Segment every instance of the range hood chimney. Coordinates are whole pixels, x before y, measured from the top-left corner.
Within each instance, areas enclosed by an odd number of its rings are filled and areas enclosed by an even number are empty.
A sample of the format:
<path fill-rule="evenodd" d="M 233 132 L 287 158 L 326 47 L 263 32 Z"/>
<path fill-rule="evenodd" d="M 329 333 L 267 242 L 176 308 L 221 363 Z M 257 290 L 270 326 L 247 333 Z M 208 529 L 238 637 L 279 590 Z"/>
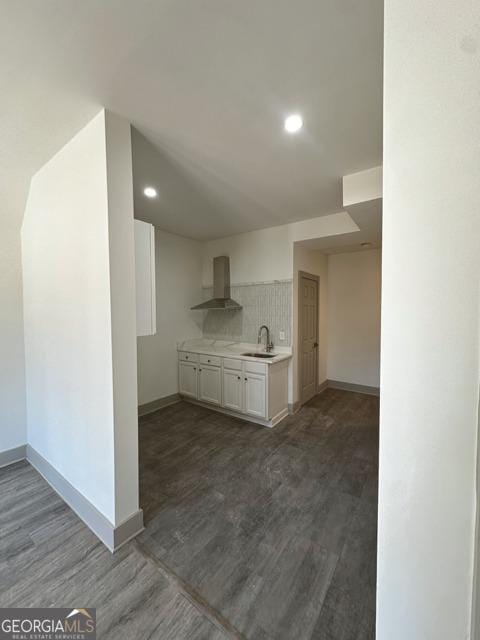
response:
<path fill-rule="evenodd" d="M 240 304 L 230 298 L 230 264 L 229 257 L 225 256 L 214 257 L 213 263 L 214 277 L 213 298 L 190 308 L 193 310 L 238 310 L 242 308 Z"/>

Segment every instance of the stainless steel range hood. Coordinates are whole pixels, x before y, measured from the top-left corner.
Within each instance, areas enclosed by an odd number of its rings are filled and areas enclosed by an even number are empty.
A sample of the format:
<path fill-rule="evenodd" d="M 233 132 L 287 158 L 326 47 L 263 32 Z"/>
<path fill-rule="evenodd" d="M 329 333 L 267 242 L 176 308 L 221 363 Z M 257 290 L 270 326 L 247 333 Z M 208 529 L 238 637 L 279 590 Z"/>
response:
<path fill-rule="evenodd" d="M 230 298 L 230 266 L 229 257 L 225 256 L 214 257 L 213 263 L 214 277 L 213 298 L 190 308 L 193 310 L 238 310 L 242 308 L 240 304 Z"/>

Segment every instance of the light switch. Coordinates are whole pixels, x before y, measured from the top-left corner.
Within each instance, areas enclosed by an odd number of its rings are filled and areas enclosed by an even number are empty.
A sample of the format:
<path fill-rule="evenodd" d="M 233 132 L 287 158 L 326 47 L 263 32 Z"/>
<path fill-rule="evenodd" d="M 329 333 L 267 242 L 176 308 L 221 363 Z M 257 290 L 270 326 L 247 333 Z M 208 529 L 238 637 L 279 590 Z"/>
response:
<path fill-rule="evenodd" d="M 284 341 L 285 339 L 285 331 L 280 331 L 279 333 L 279 337 L 280 341 Z"/>

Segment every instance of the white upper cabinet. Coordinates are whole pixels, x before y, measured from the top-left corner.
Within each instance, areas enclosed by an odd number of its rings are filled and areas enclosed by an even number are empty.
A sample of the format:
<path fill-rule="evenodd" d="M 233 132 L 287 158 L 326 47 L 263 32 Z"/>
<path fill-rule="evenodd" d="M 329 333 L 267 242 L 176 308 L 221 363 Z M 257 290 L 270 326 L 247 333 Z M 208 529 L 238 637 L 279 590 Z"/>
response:
<path fill-rule="evenodd" d="M 155 335 L 156 331 L 156 302 L 155 279 L 155 234 L 153 225 L 137 220 L 134 221 L 135 243 L 136 287 L 136 312 L 137 336 Z"/>

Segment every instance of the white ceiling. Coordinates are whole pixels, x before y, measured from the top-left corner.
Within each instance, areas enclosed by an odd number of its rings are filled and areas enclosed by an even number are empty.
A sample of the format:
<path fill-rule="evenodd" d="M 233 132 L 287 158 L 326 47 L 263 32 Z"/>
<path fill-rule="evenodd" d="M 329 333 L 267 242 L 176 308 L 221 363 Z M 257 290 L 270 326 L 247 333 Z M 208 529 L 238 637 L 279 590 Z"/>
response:
<path fill-rule="evenodd" d="M 311 250 L 318 250 L 325 254 L 330 254 L 361 251 L 379 248 L 381 247 L 382 229 L 382 199 L 378 199 L 370 201 L 351 205 L 344 208 L 359 228 L 357 232 L 327 236 L 301 241 L 299 244 Z M 362 246 L 362 243 L 369 243 L 369 246 Z"/>
<path fill-rule="evenodd" d="M 209 238 L 321 215 L 342 209 L 341 176 L 381 164 L 383 0 L 260 0 L 256 1 L 220 0 L 41 0 L 0 0 L 0 197 L 3 204 L 1 216 L 21 216 L 30 176 L 103 106 L 129 118 L 135 127 L 133 138 L 136 215 L 170 231 L 197 238 Z M 303 113 L 305 128 L 297 137 L 282 131 L 283 117 L 292 110 Z M 146 183 L 156 186 L 161 194 L 156 201 L 146 201 L 141 192 Z"/>

